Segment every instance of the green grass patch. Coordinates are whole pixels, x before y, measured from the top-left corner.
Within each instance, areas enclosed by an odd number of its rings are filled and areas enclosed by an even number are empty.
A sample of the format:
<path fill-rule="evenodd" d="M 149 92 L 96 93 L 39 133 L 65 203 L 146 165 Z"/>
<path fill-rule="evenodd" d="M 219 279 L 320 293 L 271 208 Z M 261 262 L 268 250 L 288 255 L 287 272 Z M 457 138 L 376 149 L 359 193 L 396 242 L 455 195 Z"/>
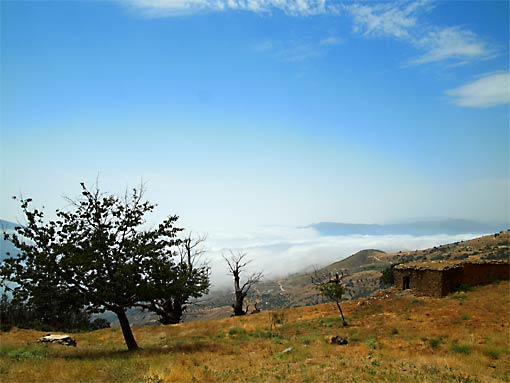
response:
<path fill-rule="evenodd" d="M 442 341 L 443 340 L 436 338 L 430 338 L 432 339 L 428 339 L 429 345 L 434 349 L 438 348 L 441 345 Z"/>
<path fill-rule="evenodd" d="M 365 340 L 365 344 L 371 349 L 375 349 L 378 348 L 378 344 L 376 339 L 374 338 L 368 338 Z"/>
<path fill-rule="evenodd" d="M 35 359 L 42 359 L 46 357 L 47 351 L 43 349 L 27 348 L 20 348 L 18 349 L 14 349 L 6 351 L 1 350 L 0 354 L 6 355 L 8 357 L 20 361 L 20 360 Z"/>
<path fill-rule="evenodd" d="M 247 332 L 244 328 L 234 327 L 232 328 L 230 328 L 228 332 L 231 337 L 241 336 L 245 336 L 247 333 Z"/>
<path fill-rule="evenodd" d="M 453 290 L 457 292 L 462 292 L 466 293 L 471 291 L 474 289 L 470 286 L 465 284 L 462 284 L 460 285 Z"/>
<path fill-rule="evenodd" d="M 501 355 L 505 352 L 504 351 L 502 348 L 495 346 L 486 346 L 483 351 L 484 355 L 485 355 L 491 359 L 495 360 L 500 359 Z"/>
<path fill-rule="evenodd" d="M 465 345 L 457 343 L 452 343 L 451 347 L 451 351 L 455 353 L 461 354 L 468 355 L 472 352 L 472 347 L 468 345 Z"/>

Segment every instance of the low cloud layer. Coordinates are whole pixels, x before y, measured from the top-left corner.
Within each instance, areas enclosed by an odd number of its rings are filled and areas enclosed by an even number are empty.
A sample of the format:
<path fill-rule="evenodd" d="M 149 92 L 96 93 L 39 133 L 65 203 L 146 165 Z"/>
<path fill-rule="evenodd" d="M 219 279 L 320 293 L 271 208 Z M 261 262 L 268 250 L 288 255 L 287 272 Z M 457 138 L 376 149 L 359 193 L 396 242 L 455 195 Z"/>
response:
<path fill-rule="evenodd" d="M 269 227 L 265 227 L 247 233 L 213 234 L 207 238 L 208 256 L 212 270 L 213 289 L 219 289 L 230 286 L 230 278 L 227 274 L 226 262 L 222 258 L 222 254 L 228 255 L 230 251 L 247 253 L 247 258 L 252 260 L 247 270 L 247 274 L 258 271 L 263 271 L 266 279 L 276 278 L 305 270 L 310 270 L 315 266 L 321 267 L 343 259 L 363 249 L 379 249 L 387 252 L 404 251 L 429 248 L 437 245 L 451 243 L 476 237 L 480 234 L 472 233 L 457 235 L 411 236 L 407 235 L 367 236 L 360 235 L 346 236 L 320 236 L 313 228 Z"/>

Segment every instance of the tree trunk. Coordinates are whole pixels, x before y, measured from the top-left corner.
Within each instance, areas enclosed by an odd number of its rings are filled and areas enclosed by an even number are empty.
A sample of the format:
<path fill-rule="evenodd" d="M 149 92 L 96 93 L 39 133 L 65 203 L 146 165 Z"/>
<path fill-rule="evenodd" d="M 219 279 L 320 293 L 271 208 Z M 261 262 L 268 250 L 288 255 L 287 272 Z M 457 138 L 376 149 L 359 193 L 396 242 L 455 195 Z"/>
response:
<path fill-rule="evenodd" d="M 344 317 L 339 301 L 336 301 L 336 304 L 340 312 L 342 318 L 343 326 L 347 326 L 348 325 Z"/>
<path fill-rule="evenodd" d="M 164 310 L 159 311 L 158 314 L 160 317 L 159 322 L 164 325 L 172 324 L 176 324 L 180 323 L 182 318 L 183 312 L 183 305 L 178 301 L 168 301 L 164 306 Z"/>
<path fill-rule="evenodd" d="M 119 320 L 125 341 L 129 351 L 134 351 L 138 349 L 138 346 L 133 334 L 130 326 L 129 321 L 124 310 L 125 309 L 120 309 L 115 312 Z"/>
<path fill-rule="evenodd" d="M 232 306 L 234 310 L 234 316 L 241 316 L 246 314 L 246 313 L 243 309 L 243 304 L 245 296 L 241 291 L 236 291 L 235 298 L 235 302 Z"/>

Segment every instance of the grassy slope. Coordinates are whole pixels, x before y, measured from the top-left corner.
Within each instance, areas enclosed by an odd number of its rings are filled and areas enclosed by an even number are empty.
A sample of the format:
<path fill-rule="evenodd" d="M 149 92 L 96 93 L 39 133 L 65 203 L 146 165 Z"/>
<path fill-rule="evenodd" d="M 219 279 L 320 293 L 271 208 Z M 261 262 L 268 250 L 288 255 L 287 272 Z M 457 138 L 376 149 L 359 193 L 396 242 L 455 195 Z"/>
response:
<path fill-rule="evenodd" d="M 143 382 L 147 383 L 200 381 L 205 382 L 364 382 L 368 381 L 389 382 L 501 382 L 510 381 L 510 315 L 509 282 L 501 282 L 443 298 L 417 297 L 395 290 L 381 290 L 375 296 L 344 302 L 344 310 L 350 326 L 341 328 L 335 307 L 331 304 L 282 310 L 286 318 L 284 328 L 278 328 L 274 337 L 269 337 L 270 313 L 266 312 L 250 316 L 166 326 L 133 328 L 142 350 L 135 353 L 125 352 L 120 329 L 109 329 L 75 335 L 79 347 L 72 348 L 56 345 L 39 345 L 34 341 L 44 333 L 19 329 L 1 335 L 0 382 L 100 382 Z M 332 345 L 326 340 L 336 334 L 349 338 L 349 344 L 344 346 Z M 291 346 L 291 352 L 281 353 Z"/>

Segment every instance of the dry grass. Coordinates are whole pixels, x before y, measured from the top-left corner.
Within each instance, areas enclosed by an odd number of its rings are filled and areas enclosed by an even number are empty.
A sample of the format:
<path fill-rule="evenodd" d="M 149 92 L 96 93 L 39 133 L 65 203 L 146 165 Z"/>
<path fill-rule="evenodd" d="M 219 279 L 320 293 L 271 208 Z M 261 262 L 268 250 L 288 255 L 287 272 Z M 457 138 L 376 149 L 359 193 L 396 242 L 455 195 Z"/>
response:
<path fill-rule="evenodd" d="M 44 333 L 18 329 L 1 335 L 0 382 L 139 382 L 150 383 L 199 381 L 204 382 L 437 382 L 510 382 L 510 283 L 502 282 L 443 298 L 417 297 L 392 290 L 381 291 L 374 297 L 344 303 L 344 311 L 350 326 L 342 327 L 335 307 L 331 304 L 284 310 L 284 324 L 270 332 L 271 317 L 268 312 L 243 317 L 166 326 L 134 328 L 134 333 L 143 349 L 134 353 L 126 352 L 120 329 L 109 329 L 75 335 L 79 347 L 72 348 L 56 345 L 39 345 L 34 341 Z M 328 339 L 336 334 L 348 338 L 350 344 L 343 346 L 329 344 Z"/>

